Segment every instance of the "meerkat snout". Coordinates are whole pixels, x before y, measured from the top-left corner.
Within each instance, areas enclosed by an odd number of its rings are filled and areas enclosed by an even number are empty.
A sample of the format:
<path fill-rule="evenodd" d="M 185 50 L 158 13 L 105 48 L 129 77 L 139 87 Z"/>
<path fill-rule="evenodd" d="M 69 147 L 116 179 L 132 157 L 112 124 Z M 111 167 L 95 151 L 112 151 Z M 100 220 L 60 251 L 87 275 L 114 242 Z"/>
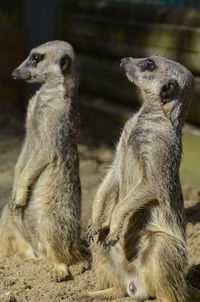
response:
<path fill-rule="evenodd" d="M 20 72 L 20 70 L 16 69 L 11 73 L 13 74 L 11 74 L 13 79 L 16 80 L 23 80 L 27 81 L 31 79 L 31 73 L 27 71 L 28 72 Z"/>
<path fill-rule="evenodd" d="M 18 77 L 18 71 L 16 70 L 14 70 L 11 75 L 14 80 L 16 80 Z"/>
<path fill-rule="evenodd" d="M 125 70 L 127 78 L 128 78 L 130 82 L 134 82 L 134 81 L 138 76 L 137 77 L 137 72 L 136 67 L 134 63 L 134 59 L 130 57 L 125 57 L 127 58 L 122 58 L 120 63 L 120 67 L 121 67 Z"/>
<path fill-rule="evenodd" d="M 128 57 L 124 57 L 126 58 L 122 58 L 120 62 L 120 67 L 125 67 L 129 59 Z"/>

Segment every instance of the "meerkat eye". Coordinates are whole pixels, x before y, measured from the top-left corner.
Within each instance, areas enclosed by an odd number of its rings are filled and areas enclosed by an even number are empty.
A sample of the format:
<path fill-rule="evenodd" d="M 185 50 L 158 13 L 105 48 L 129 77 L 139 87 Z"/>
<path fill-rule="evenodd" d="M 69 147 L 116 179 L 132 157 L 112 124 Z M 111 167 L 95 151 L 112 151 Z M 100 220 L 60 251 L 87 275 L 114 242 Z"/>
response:
<path fill-rule="evenodd" d="M 156 68 L 155 64 L 152 60 L 148 59 L 144 61 L 140 63 L 140 64 L 142 71 L 147 71 L 145 70 L 152 71 Z"/>
<path fill-rule="evenodd" d="M 35 66 L 36 66 L 38 62 L 43 60 L 44 58 L 44 54 L 35 53 L 37 54 L 32 54 L 31 57 L 31 64 Z"/>
<path fill-rule="evenodd" d="M 148 59 L 146 62 L 146 70 L 153 71 L 155 69 L 155 65 L 153 61 Z"/>

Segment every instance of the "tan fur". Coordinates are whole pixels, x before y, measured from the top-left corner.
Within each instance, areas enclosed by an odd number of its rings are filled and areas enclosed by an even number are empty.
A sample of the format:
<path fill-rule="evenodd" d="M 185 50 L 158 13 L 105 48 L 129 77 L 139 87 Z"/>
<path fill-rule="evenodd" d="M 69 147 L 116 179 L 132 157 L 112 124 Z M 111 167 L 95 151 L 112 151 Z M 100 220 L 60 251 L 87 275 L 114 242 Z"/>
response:
<path fill-rule="evenodd" d="M 144 103 L 140 110 L 126 123 L 117 147 L 114 160 L 97 192 L 93 205 L 92 224 L 90 231 L 93 265 L 101 288 L 112 287 L 122 287 L 132 297 L 139 301 L 143 301 L 151 297 L 156 297 L 161 302 L 189 302 L 188 289 L 185 278 L 187 267 L 187 254 L 185 242 L 185 229 L 183 201 L 179 177 L 179 169 L 181 154 L 181 130 L 191 99 L 193 83 L 193 78 L 191 74 L 185 67 L 178 63 L 159 56 L 153 56 L 148 59 L 139 59 L 127 58 L 122 60 L 122 64 L 130 81 L 135 83 L 141 90 L 144 98 Z M 90 297 L 102 296 L 100 292 L 89 293 Z"/>
<path fill-rule="evenodd" d="M 29 102 L 26 121 L 26 134 L 23 147 L 17 161 L 13 186 L 12 200 L 4 209 L 0 223 L 0 256 L 12 255 L 16 254 L 25 257 L 47 258 L 55 267 L 55 276 L 59 281 L 70 277 L 69 265 L 81 259 L 80 232 L 80 218 L 81 196 L 79 173 L 79 164 L 77 148 L 77 139 L 79 132 L 79 118 L 76 101 L 78 85 L 78 62 L 71 45 L 63 41 L 51 41 L 33 49 L 28 57 L 13 73 L 14 79 L 21 79 L 30 82 L 39 82 L 43 84 Z"/>

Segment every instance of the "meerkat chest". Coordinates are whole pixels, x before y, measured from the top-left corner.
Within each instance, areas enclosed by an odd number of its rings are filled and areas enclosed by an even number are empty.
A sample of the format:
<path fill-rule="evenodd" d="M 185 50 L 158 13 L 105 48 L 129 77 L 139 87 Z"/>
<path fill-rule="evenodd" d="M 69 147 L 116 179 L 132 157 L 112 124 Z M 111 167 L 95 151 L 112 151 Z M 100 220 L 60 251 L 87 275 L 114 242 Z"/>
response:
<path fill-rule="evenodd" d="M 48 118 L 44 116 L 45 110 L 46 112 L 45 104 L 41 105 L 36 102 L 36 101 L 29 105 L 27 116 L 27 131 L 33 135 L 36 135 L 38 132 L 42 124 L 44 124 L 44 119 Z"/>
<path fill-rule="evenodd" d="M 117 161 L 118 163 L 118 176 L 120 180 L 120 195 L 126 195 L 130 189 L 131 188 L 141 182 L 142 176 L 141 162 L 139 161 L 137 155 L 127 142 L 127 137 L 123 137 L 125 138 L 121 140 L 117 155 L 118 159 Z"/>
<path fill-rule="evenodd" d="M 118 150 L 118 154 L 120 171 L 120 175 L 123 188 L 127 188 L 127 190 L 135 184 L 136 185 L 142 181 L 143 177 L 149 173 L 154 173 L 156 174 L 166 166 L 168 166 L 169 162 L 170 150 L 174 150 L 173 145 L 174 147 L 173 131 L 169 125 L 163 119 L 162 123 L 158 123 L 156 118 L 155 120 L 151 117 L 150 122 L 148 116 L 140 117 L 142 116 L 138 115 L 134 118 L 129 120 L 124 129 L 120 142 Z"/>
<path fill-rule="evenodd" d="M 62 113 L 66 111 L 66 107 L 65 104 L 64 104 L 58 94 L 55 98 L 55 95 L 49 95 L 39 94 L 34 97 L 31 101 L 29 105 L 27 116 L 27 130 L 32 133 L 32 135 L 36 134 L 34 135 L 40 134 L 40 132 L 45 132 L 45 129 L 49 131 L 53 122 L 58 118 L 58 113 L 60 112 Z"/>

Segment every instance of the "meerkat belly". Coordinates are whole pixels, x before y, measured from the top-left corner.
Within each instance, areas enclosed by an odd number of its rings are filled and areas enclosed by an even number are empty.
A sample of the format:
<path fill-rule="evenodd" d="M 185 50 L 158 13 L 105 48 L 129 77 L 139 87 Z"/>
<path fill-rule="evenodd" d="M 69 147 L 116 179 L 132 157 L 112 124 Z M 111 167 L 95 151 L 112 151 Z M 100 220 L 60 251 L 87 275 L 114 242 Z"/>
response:
<path fill-rule="evenodd" d="M 45 215 L 49 215 L 54 209 L 57 204 L 61 205 L 62 211 L 70 212 L 70 207 L 67 206 L 68 198 L 66 182 L 66 172 L 64 168 L 60 166 L 59 167 L 54 165 L 49 164 L 43 171 L 31 189 L 29 202 L 28 206 L 25 210 L 24 215 L 24 227 L 25 237 L 32 245 L 37 247 L 37 243 L 36 238 L 38 238 L 38 230 L 40 226 L 42 220 Z M 62 207 L 62 203 L 66 203 L 66 206 Z"/>
<path fill-rule="evenodd" d="M 49 192 L 51 184 L 50 179 L 50 171 L 48 166 L 41 174 L 35 183 L 30 190 L 29 196 L 29 200 L 28 205 L 24 211 L 24 220 L 23 222 L 24 226 L 22 230 L 23 234 L 26 239 L 33 247 L 35 251 L 37 251 L 38 241 L 38 235 L 39 225 L 42 218 L 42 212 L 48 209 Z"/>
<path fill-rule="evenodd" d="M 63 199 L 67 204 L 67 197 L 70 190 L 70 182 L 69 175 L 67 169 L 64 164 L 58 165 L 49 164 L 43 171 L 36 182 L 32 190 L 32 196 L 30 204 L 31 207 L 37 207 L 41 212 L 46 211 L 57 203 L 62 203 Z"/>

